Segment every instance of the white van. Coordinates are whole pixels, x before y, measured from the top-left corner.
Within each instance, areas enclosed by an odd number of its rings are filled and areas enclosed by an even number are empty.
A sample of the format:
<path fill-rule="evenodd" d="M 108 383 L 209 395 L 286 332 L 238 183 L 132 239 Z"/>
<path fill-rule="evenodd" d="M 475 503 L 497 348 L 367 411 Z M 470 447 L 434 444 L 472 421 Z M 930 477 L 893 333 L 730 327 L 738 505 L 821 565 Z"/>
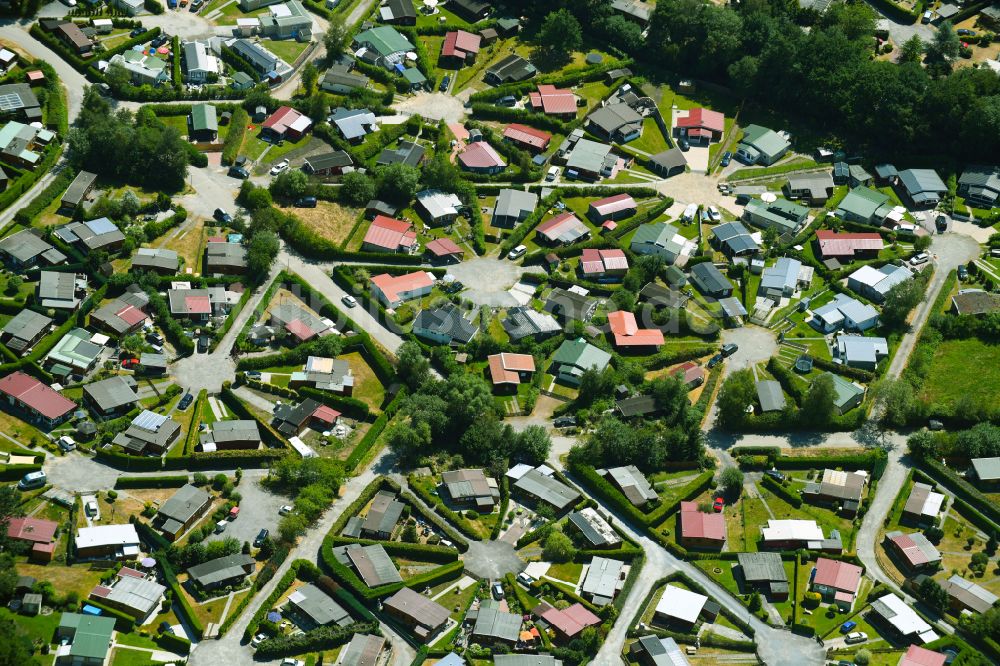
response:
<path fill-rule="evenodd" d="M 692 203 L 687 206 L 684 211 L 682 217 L 683 221 L 688 222 L 692 222 L 697 214 L 698 205 Z"/>
<path fill-rule="evenodd" d="M 511 260 L 515 260 L 525 255 L 527 250 L 526 245 L 519 245 L 508 253 L 507 258 Z"/>
<path fill-rule="evenodd" d="M 45 485 L 47 481 L 47 477 L 44 471 L 38 470 L 40 471 L 31 472 L 27 474 L 18 482 L 18 490 L 28 490 L 41 487 Z"/>
<path fill-rule="evenodd" d="M 220 534 L 220 533 L 224 532 L 228 524 L 227 520 L 221 520 L 217 522 L 214 530 L 216 534 Z"/>
<path fill-rule="evenodd" d="M 548 170 L 545 180 L 547 181 L 551 181 L 555 180 L 559 173 L 559 166 L 551 166 Z"/>

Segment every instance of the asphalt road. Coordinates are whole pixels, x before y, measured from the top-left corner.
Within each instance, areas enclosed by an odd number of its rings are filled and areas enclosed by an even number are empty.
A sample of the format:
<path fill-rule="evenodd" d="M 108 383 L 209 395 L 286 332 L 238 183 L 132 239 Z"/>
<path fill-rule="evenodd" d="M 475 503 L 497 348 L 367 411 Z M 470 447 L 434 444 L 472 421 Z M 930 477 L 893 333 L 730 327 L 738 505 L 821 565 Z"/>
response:
<path fill-rule="evenodd" d="M 231 537 L 239 541 L 252 543 L 261 529 L 267 529 L 272 535 L 276 531 L 280 517 L 278 513 L 280 506 L 291 503 L 287 497 L 273 493 L 262 485 L 260 481 L 268 475 L 265 469 L 244 470 L 242 479 L 236 490 L 243 496 L 240 505 L 240 513 L 237 519 L 229 524 L 224 532 L 210 535 L 205 541 L 220 540 Z"/>

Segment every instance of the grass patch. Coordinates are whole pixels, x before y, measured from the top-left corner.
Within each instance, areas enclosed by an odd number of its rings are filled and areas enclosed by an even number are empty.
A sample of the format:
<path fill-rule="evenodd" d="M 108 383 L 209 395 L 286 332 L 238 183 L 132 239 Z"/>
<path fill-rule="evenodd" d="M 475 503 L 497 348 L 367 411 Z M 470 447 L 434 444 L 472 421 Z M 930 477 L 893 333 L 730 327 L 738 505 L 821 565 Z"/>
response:
<path fill-rule="evenodd" d="M 573 586 L 579 581 L 583 566 L 581 563 L 571 562 L 566 563 L 560 563 L 551 565 L 546 574 L 548 577 L 557 579 L 569 583 Z"/>
<path fill-rule="evenodd" d="M 385 388 L 371 367 L 360 352 L 353 352 L 339 356 L 339 360 L 345 360 L 349 363 L 355 382 L 352 397 L 365 402 L 371 409 L 379 409 L 385 398 Z"/>
<path fill-rule="evenodd" d="M 339 245 L 346 241 L 361 211 L 357 209 L 344 206 L 329 201 L 319 201 L 316 208 L 286 208 L 282 210 L 293 214 L 318 235 Z"/>
<path fill-rule="evenodd" d="M 277 40 L 272 40 L 266 39 L 261 42 L 262 46 L 270 51 L 290 65 L 294 65 L 295 62 L 309 46 L 309 42 L 299 42 L 293 39 Z"/>
<path fill-rule="evenodd" d="M 981 390 L 977 392 L 977 399 L 985 408 L 994 409 L 1000 406 L 1000 345 L 990 344 L 974 338 L 957 340 L 944 340 L 937 347 L 927 376 L 924 382 L 921 397 L 927 403 L 944 405 L 953 404 L 968 394 L 968 385 L 962 382 L 954 381 L 956 377 L 976 377 Z"/>
<path fill-rule="evenodd" d="M 669 148 L 667 141 L 655 120 L 651 117 L 646 117 L 643 121 L 643 127 L 641 137 L 627 144 L 627 147 L 652 154 L 656 154 Z"/>

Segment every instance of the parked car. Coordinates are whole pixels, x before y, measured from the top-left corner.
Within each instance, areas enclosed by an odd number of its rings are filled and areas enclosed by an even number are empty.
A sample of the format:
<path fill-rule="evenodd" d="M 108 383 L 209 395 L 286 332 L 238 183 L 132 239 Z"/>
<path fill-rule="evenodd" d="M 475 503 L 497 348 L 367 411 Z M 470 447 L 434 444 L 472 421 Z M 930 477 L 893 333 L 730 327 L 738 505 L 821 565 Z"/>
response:
<path fill-rule="evenodd" d="M 261 380 L 263 374 L 259 371 L 254 370 L 250 370 L 245 372 L 246 379 Z"/>
<path fill-rule="evenodd" d="M 948 221 L 946 216 L 940 213 L 936 218 L 936 227 L 938 232 L 942 233 L 947 230 L 948 226 Z"/>
<path fill-rule="evenodd" d="M 269 172 L 270 176 L 276 176 L 287 170 L 289 167 L 289 160 L 283 160 L 273 165 Z"/>
<path fill-rule="evenodd" d="M 921 23 L 926 24 L 930 23 L 932 19 L 933 15 L 932 11 L 928 10 L 923 13 L 921 19 Z"/>
<path fill-rule="evenodd" d="M 249 172 L 243 167 L 234 165 L 229 168 L 227 176 L 243 180 L 247 180 L 250 176 Z"/>
<path fill-rule="evenodd" d="M 551 166 L 548 170 L 545 179 L 547 181 L 553 181 L 558 176 L 559 172 L 559 167 L 555 166 Z"/>
<path fill-rule="evenodd" d="M 226 530 L 228 523 L 226 520 L 221 520 L 216 523 L 214 531 L 216 534 L 220 534 Z"/>
<path fill-rule="evenodd" d="M 731 162 L 732 157 L 732 153 L 730 151 L 726 151 L 723 155 L 720 162 L 720 166 L 724 167 L 728 166 Z"/>
<path fill-rule="evenodd" d="M 499 600 L 504 598 L 504 592 L 502 584 L 499 582 L 495 582 L 492 587 L 492 593 L 494 598 Z"/>
<path fill-rule="evenodd" d="M 293 507 L 290 505 L 284 505 L 279 508 L 279 515 L 283 516 L 289 514 L 293 511 Z"/>
<path fill-rule="evenodd" d="M 913 266 L 921 265 L 929 261 L 929 255 L 925 252 L 921 252 L 911 258 L 909 263 Z"/>
<path fill-rule="evenodd" d="M 256 648 L 259 644 L 268 638 L 266 634 L 260 633 L 254 636 L 250 643 L 251 648 Z"/>
<path fill-rule="evenodd" d="M 690 144 L 688 140 L 682 137 L 679 141 L 679 146 L 682 151 L 689 151 L 690 147 Z"/>
<path fill-rule="evenodd" d="M 286 658 L 282 661 L 280 666 L 305 666 L 305 661 L 292 658 Z"/>
<path fill-rule="evenodd" d="M 975 30 L 964 28 L 956 30 L 956 33 L 958 36 L 975 37 L 977 36 L 977 32 Z"/>
<path fill-rule="evenodd" d="M 517 104 L 517 98 L 513 96 L 508 95 L 501 98 L 495 103 L 500 106 L 513 107 Z"/>
<path fill-rule="evenodd" d="M 58 439 L 58 445 L 61 450 L 65 452 L 69 452 L 76 449 L 76 444 L 72 437 L 64 435 Z"/>
<path fill-rule="evenodd" d="M 713 503 L 713 507 L 714 511 L 718 513 L 723 511 L 724 505 L 725 505 L 723 497 L 717 497 Z"/>
<path fill-rule="evenodd" d="M 357 306 L 357 300 L 353 296 L 349 295 L 345 295 L 341 300 L 348 308 L 353 308 Z"/>
<path fill-rule="evenodd" d="M 146 340 L 151 344 L 162 345 L 164 342 L 164 338 L 160 333 L 152 332 L 146 335 Z"/>
<path fill-rule="evenodd" d="M 960 280 L 964 280 L 968 279 L 969 274 L 966 265 L 960 265 L 957 270 L 957 275 Z"/>
<path fill-rule="evenodd" d="M 89 500 L 85 506 L 85 511 L 88 516 L 92 517 L 96 517 L 99 513 L 98 506 L 96 500 Z"/>
<path fill-rule="evenodd" d="M 944 425 L 942 421 L 935 419 L 930 419 L 928 422 L 928 429 L 932 431 L 940 431 L 944 429 Z"/>
<path fill-rule="evenodd" d="M 527 247 L 523 245 L 519 245 L 508 253 L 507 258 L 510 260 L 515 260 L 523 256 L 527 251 Z"/>
<path fill-rule="evenodd" d="M 232 222 L 232 217 L 225 210 L 221 208 L 217 208 L 213 214 L 213 218 L 220 223 L 228 225 Z"/>
<path fill-rule="evenodd" d="M 842 624 L 840 628 L 840 633 L 845 634 L 851 632 L 858 624 L 854 621 L 847 621 Z"/>
<path fill-rule="evenodd" d="M 253 544 L 254 548 L 260 548 L 268 537 L 269 533 L 268 529 L 261 529 L 258 534 L 255 538 Z"/>
<path fill-rule="evenodd" d="M 317 198 L 314 196 L 306 196 L 298 199 L 294 202 L 295 207 L 304 208 L 316 208 L 318 204 Z"/>
<path fill-rule="evenodd" d="M 446 92 L 451 80 L 450 75 L 445 75 L 442 79 L 439 86 L 439 91 Z"/>
<path fill-rule="evenodd" d="M 725 357 L 733 355 L 738 349 L 738 345 L 734 343 L 727 343 L 722 346 L 721 350 L 721 354 Z"/>
<path fill-rule="evenodd" d="M 865 641 L 869 638 L 865 632 L 854 632 L 848 634 L 845 638 L 845 642 L 849 644 L 860 643 Z"/>
<path fill-rule="evenodd" d="M 764 474 L 780 482 L 784 481 L 785 475 L 778 471 L 773 469 L 769 470 L 765 470 Z"/>
<path fill-rule="evenodd" d="M 555 419 L 553 423 L 555 428 L 572 427 L 577 425 L 577 421 L 576 417 L 572 416 L 560 416 Z"/>
<path fill-rule="evenodd" d="M 238 517 L 240 513 L 240 509 L 238 506 L 234 506 L 229 510 L 228 518 L 229 522 L 235 521 Z"/>
<path fill-rule="evenodd" d="M 712 222 L 717 223 L 721 221 L 721 214 L 717 207 L 713 205 L 709 205 L 706 209 L 709 217 Z"/>
<path fill-rule="evenodd" d="M 186 393 L 181 399 L 177 405 L 177 409 L 181 411 L 185 410 L 193 401 L 193 397 L 191 393 Z"/>
<path fill-rule="evenodd" d="M 151 46 L 155 48 L 162 46 L 168 42 L 170 38 L 169 36 L 162 34 L 157 37 L 151 41 Z"/>
<path fill-rule="evenodd" d="M 525 586 L 529 586 L 534 580 L 533 578 L 524 572 L 520 572 L 516 577 L 517 581 L 525 585 Z"/>
<path fill-rule="evenodd" d="M 723 360 L 723 356 L 721 354 L 717 354 L 712 357 L 708 360 L 707 367 L 710 369 L 714 368 L 717 365 Z"/>
<path fill-rule="evenodd" d="M 141 27 L 135 27 L 129 34 L 129 38 L 134 38 L 138 37 L 144 33 L 145 29 Z"/>
<path fill-rule="evenodd" d="M 38 470 L 40 471 L 30 472 L 24 475 L 18 483 L 18 489 L 23 491 L 41 487 L 45 485 L 47 481 L 47 476 L 44 471 Z"/>

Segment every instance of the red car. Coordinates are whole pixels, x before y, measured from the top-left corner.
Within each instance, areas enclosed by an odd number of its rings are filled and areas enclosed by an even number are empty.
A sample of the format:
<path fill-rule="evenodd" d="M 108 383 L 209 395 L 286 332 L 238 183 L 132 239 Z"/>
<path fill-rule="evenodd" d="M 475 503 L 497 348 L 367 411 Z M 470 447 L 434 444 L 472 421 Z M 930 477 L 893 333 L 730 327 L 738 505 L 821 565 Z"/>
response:
<path fill-rule="evenodd" d="M 715 512 L 722 512 L 724 505 L 724 501 L 722 497 L 717 497 L 714 502 L 713 508 Z"/>
<path fill-rule="evenodd" d="M 127 358 L 122 361 L 122 368 L 128 369 L 136 367 L 139 363 L 139 359 L 135 358 Z"/>

